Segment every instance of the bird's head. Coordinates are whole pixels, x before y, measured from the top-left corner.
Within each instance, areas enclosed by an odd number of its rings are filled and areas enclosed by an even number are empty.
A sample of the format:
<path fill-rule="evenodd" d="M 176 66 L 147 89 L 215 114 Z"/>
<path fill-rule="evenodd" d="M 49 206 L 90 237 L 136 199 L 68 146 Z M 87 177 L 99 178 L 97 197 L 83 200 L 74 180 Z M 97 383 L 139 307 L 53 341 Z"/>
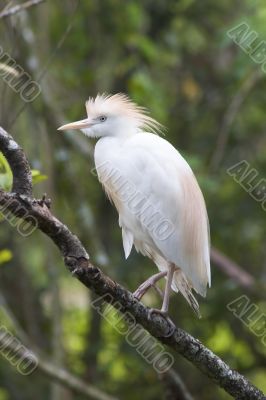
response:
<path fill-rule="evenodd" d="M 145 108 L 140 107 L 133 102 L 124 94 L 107 95 L 97 95 L 96 98 L 90 98 L 86 103 L 87 118 L 61 126 L 58 130 L 80 130 L 89 137 L 94 137 L 98 138 L 106 136 L 126 136 L 136 133 L 140 130 L 156 132 L 160 131 L 162 128 L 161 124 L 149 116 L 148 116 Z"/>

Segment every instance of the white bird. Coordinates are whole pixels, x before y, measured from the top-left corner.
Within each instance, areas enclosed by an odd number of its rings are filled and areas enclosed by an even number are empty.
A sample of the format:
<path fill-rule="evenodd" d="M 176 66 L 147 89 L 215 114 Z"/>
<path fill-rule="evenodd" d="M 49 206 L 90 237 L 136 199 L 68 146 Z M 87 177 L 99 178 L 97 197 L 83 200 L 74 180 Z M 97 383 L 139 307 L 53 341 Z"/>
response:
<path fill-rule="evenodd" d="M 94 155 L 97 174 L 110 200 L 114 203 L 119 215 L 119 224 L 122 229 L 122 235 L 125 258 L 129 257 L 133 244 L 137 251 L 153 260 L 160 272 L 152 276 L 135 291 L 134 295 L 139 299 L 162 277 L 166 277 L 166 283 L 161 310 L 155 310 L 167 315 L 171 288 L 176 292 L 180 291 L 193 309 L 200 316 L 199 307 L 191 289 L 205 297 L 207 287 L 210 283 L 210 253 L 208 216 L 203 196 L 196 179 L 189 165 L 176 149 L 167 141 L 155 133 L 161 133 L 162 125 L 146 114 L 146 109 L 138 106 L 122 93 L 113 95 L 97 95 L 95 99 L 91 98 L 86 102 L 87 119 L 60 126 L 59 130 L 79 129 L 88 137 L 98 138 Z"/>

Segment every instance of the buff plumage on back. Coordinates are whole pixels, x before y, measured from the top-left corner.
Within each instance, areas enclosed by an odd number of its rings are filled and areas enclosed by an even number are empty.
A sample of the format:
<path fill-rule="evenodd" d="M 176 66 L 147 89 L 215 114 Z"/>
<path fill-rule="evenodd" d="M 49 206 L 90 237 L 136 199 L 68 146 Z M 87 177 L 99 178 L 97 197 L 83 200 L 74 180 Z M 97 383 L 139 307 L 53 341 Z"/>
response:
<path fill-rule="evenodd" d="M 145 131 L 149 131 L 153 133 L 162 134 L 164 129 L 163 125 L 148 115 L 148 112 L 146 108 L 139 106 L 128 98 L 125 94 L 120 93 L 113 95 L 99 94 L 94 98 L 89 98 L 86 103 L 86 109 L 88 115 L 97 115 L 101 114 L 108 115 L 123 115 L 131 119 L 133 124 L 139 129 Z"/>
<path fill-rule="evenodd" d="M 205 297 L 207 284 L 211 287 L 210 262 L 209 254 L 210 248 L 209 223 L 204 199 L 195 177 L 191 170 L 179 177 L 183 190 L 184 205 L 189 204 L 189 207 L 184 207 L 181 221 L 183 228 L 182 246 L 185 256 L 184 265 L 186 265 L 187 271 L 186 271 L 195 290 L 200 294 Z"/>

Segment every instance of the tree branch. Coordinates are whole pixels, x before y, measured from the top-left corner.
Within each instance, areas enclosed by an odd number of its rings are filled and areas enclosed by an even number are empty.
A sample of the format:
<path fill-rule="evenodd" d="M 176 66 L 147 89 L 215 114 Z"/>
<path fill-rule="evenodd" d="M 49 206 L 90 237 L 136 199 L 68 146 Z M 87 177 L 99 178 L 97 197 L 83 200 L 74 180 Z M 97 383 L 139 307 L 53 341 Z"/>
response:
<path fill-rule="evenodd" d="M 0 19 L 8 17 L 24 10 L 25 10 L 30 7 L 37 5 L 45 0 L 30 0 L 20 5 L 17 5 L 11 8 L 5 9 L 0 13 Z"/>
<path fill-rule="evenodd" d="M 263 75 L 260 69 L 256 68 L 251 73 L 246 79 L 229 104 L 228 108 L 226 110 L 224 117 L 222 121 L 220 130 L 218 133 L 218 137 L 216 145 L 216 148 L 213 152 L 210 164 L 212 170 L 217 170 L 223 158 L 226 147 L 229 137 L 231 128 L 234 121 L 244 101 L 249 93 Z"/>
<path fill-rule="evenodd" d="M 27 196 L 32 196 L 32 183 L 31 170 L 29 164 L 23 151 L 20 146 L 16 143 L 10 135 L 0 127 L 0 148 L 5 150 L 4 154 L 8 162 L 12 169 L 13 177 L 13 182 L 12 191 L 19 194 L 23 194 Z"/>
<path fill-rule="evenodd" d="M 152 335 L 191 362 L 214 382 L 224 389 L 236 399 L 255 400 L 261 400 L 266 398 L 261 391 L 250 383 L 244 376 L 233 370 L 222 360 L 200 342 L 188 333 L 177 327 L 169 332 L 169 323 L 164 317 L 156 314 L 150 316 L 148 308 L 134 298 L 131 293 L 105 275 L 101 270 L 92 264 L 85 249 L 79 240 L 62 222 L 55 218 L 44 202 L 33 199 L 29 196 L 28 189 L 31 177 L 26 173 L 17 172 L 16 164 L 24 165 L 25 157 L 13 147 L 15 154 L 8 159 L 14 176 L 14 181 L 18 182 L 18 173 L 20 181 L 18 185 L 20 193 L 8 193 L 0 190 L 0 209 L 10 211 L 16 216 L 27 220 L 31 217 L 36 220 L 39 229 L 52 239 L 59 249 L 64 259 L 64 263 L 74 276 L 82 282 L 87 288 L 91 289 L 97 294 L 104 297 L 105 301 L 111 304 L 122 313 L 128 313 Z M 1 139 L 8 134 L 1 128 L 0 133 L 0 149 L 5 156 L 10 151 L 6 140 Z M 27 162 L 26 170 L 30 169 Z M 23 186 L 26 190 L 24 195 Z M 13 190 L 17 189 L 15 184 Z"/>

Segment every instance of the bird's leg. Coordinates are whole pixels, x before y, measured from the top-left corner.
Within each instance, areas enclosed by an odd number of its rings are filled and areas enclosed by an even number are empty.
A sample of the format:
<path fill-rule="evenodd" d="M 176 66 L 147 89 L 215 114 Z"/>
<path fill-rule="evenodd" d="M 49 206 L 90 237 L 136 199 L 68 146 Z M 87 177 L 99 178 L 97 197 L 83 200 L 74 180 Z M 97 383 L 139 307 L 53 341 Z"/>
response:
<path fill-rule="evenodd" d="M 170 264 L 167 274 L 165 291 L 164 294 L 163 305 L 162 303 L 161 313 L 167 314 L 168 313 L 169 303 L 169 299 L 171 290 L 171 286 L 173 278 L 174 272 L 176 268 L 174 264 Z"/>
<path fill-rule="evenodd" d="M 164 295 L 163 291 L 159 288 L 158 289 L 157 284 L 156 286 L 154 283 L 153 288 L 156 292 L 158 295 L 159 293 L 159 295 L 162 299 L 163 301 Z"/>
<path fill-rule="evenodd" d="M 158 314 L 163 315 L 166 319 L 169 325 L 169 331 L 165 337 L 171 336 L 175 330 L 176 329 L 175 325 L 172 320 L 171 320 L 167 314 L 168 313 L 169 301 L 170 294 L 171 290 L 171 286 L 173 278 L 174 273 L 176 269 L 176 267 L 174 264 L 170 264 L 167 273 L 165 290 L 163 298 L 163 302 L 161 310 L 152 308 L 149 311 L 149 315 L 147 316 L 151 319 L 152 314 Z M 155 285 L 154 286 L 155 288 L 159 290 Z"/>
<path fill-rule="evenodd" d="M 135 292 L 134 291 L 133 296 L 139 300 L 143 297 L 143 296 L 149 289 L 155 285 L 155 283 L 163 277 L 164 277 L 169 273 L 166 271 L 162 271 L 158 273 L 153 275 L 139 286 Z"/>

